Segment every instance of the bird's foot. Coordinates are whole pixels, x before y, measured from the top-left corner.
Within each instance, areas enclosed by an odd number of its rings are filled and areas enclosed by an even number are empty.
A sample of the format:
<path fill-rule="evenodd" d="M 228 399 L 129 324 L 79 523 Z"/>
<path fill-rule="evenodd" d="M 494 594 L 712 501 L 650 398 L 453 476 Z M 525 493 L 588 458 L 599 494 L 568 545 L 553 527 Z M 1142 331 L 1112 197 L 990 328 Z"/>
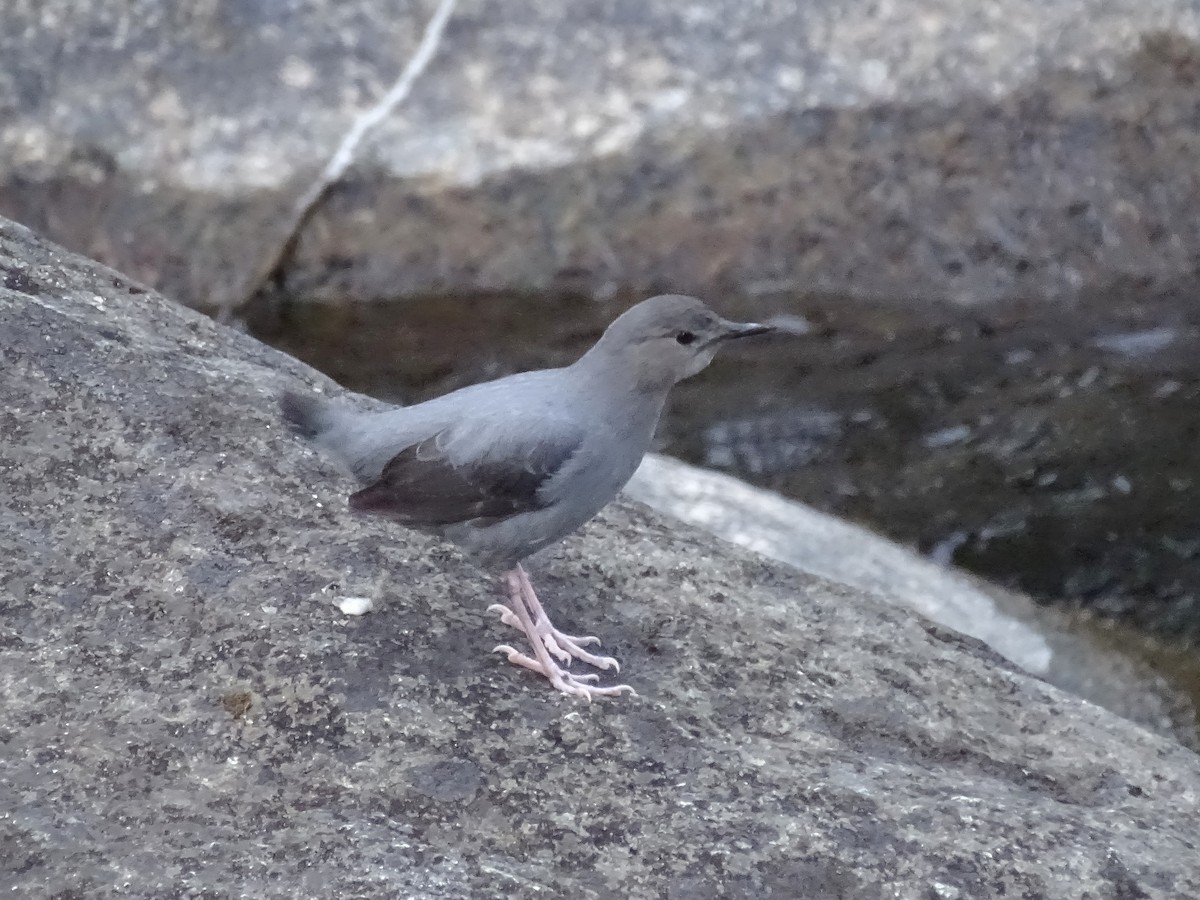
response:
<path fill-rule="evenodd" d="M 537 636 L 552 655 L 565 665 L 570 665 L 574 658 L 604 670 L 612 669 L 617 672 L 621 671 L 619 663 L 615 658 L 595 655 L 584 649 L 585 645 L 600 644 L 599 638 L 594 636 L 576 636 L 564 633 L 554 627 L 539 605 L 534 622 L 534 626 Z M 488 608 L 488 612 L 499 612 L 502 623 L 524 632 L 521 622 L 510 608 L 501 604 L 494 604 Z"/>
<path fill-rule="evenodd" d="M 508 645 L 498 645 L 493 652 L 504 652 L 509 662 L 526 668 L 546 677 L 556 689 L 569 695 L 582 696 L 590 702 L 594 697 L 618 695 L 624 692 L 636 697 L 634 689 L 628 685 L 597 686 L 593 683 L 600 677 L 596 674 L 576 675 L 559 666 L 547 655 L 544 661 L 539 661 L 520 652 Z"/>
<path fill-rule="evenodd" d="M 558 663 L 568 664 L 574 659 L 580 659 L 599 668 L 620 670 L 616 659 L 597 656 L 583 649 L 585 644 L 598 642 L 597 638 L 568 635 L 554 628 L 537 598 L 523 568 L 519 564 L 505 574 L 504 580 L 510 602 L 508 606 L 496 604 L 488 609 L 500 613 L 501 621 L 523 632 L 532 645 L 533 656 L 529 656 L 508 645 L 497 646 L 496 651 L 505 653 L 509 661 L 546 677 L 556 689 L 569 695 L 580 696 L 590 701 L 594 697 L 636 692 L 628 685 L 597 686 L 597 674 L 575 675 Z"/>

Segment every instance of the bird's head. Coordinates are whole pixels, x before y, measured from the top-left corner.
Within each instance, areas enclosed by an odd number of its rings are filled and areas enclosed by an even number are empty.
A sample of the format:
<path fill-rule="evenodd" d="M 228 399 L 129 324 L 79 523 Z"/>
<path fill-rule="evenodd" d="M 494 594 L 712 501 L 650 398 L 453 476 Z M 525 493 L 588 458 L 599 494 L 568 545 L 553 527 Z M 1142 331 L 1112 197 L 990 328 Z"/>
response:
<path fill-rule="evenodd" d="M 588 356 L 596 355 L 614 365 L 626 367 L 644 389 L 667 389 L 675 383 L 698 373 L 708 365 L 721 345 L 731 340 L 774 331 L 772 326 L 749 323 L 738 323 L 725 320 L 696 298 L 680 295 L 662 295 L 648 299 L 626 311 L 610 325 Z"/>

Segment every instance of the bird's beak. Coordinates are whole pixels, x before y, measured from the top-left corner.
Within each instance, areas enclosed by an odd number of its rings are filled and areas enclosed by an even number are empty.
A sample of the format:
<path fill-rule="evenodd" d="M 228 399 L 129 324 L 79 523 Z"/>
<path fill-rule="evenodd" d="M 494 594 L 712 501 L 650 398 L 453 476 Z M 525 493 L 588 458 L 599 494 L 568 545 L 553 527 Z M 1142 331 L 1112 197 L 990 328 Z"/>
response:
<path fill-rule="evenodd" d="M 739 323 L 722 320 L 723 331 L 719 340 L 729 340 L 763 334 L 770 333 L 777 330 L 775 326 L 755 323 Z"/>

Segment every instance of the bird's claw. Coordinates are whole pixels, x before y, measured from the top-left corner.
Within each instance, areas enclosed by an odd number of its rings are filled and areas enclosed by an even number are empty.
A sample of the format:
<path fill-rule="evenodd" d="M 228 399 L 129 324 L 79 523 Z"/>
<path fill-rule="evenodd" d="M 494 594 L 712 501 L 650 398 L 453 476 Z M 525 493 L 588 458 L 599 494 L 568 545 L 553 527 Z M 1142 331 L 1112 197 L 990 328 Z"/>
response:
<path fill-rule="evenodd" d="M 598 686 L 594 683 L 600 679 L 596 674 L 577 675 L 553 665 L 548 670 L 538 661 L 520 652 L 509 645 L 498 645 L 492 651 L 505 653 L 510 663 L 522 666 L 546 677 L 554 687 L 566 694 L 582 697 L 590 702 L 594 697 L 617 695 L 624 692 L 637 697 L 636 691 L 629 685 Z"/>
<path fill-rule="evenodd" d="M 487 608 L 487 612 L 499 612 L 501 622 L 506 625 L 520 629 L 521 625 L 518 619 L 509 607 L 499 603 L 494 603 Z"/>
<path fill-rule="evenodd" d="M 594 655 L 583 647 L 601 643 L 597 636 L 577 636 L 564 633 L 558 630 L 543 613 L 535 621 L 535 628 L 540 639 L 548 651 L 563 664 L 569 666 L 575 658 L 603 670 L 612 670 L 619 673 L 620 669 L 619 662 L 611 657 Z M 523 631 L 520 621 L 511 608 L 496 602 L 487 608 L 487 612 L 498 612 L 502 623 Z"/>
<path fill-rule="evenodd" d="M 608 696 L 626 693 L 636 696 L 636 692 L 628 685 L 598 686 L 599 676 L 595 674 L 575 675 L 563 667 L 578 659 L 600 669 L 620 671 L 619 663 L 614 658 L 595 655 L 584 649 L 585 645 L 601 643 L 597 637 L 568 635 L 557 630 L 549 620 L 522 568 L 518 565 L 504 575 L 510 605 L 494 604 L 488 607 L 488 612 L 498 612 L 502 622 L 519 630 L 532 642 L 534 656 L 529 656 L 506 644 L 498 645 L 493 651 L 505 653 L 510 663 L 519 665 L 546 677 L 556 689 L 571 695 L 580 696 L 589 701 L 598 696 Z"/>

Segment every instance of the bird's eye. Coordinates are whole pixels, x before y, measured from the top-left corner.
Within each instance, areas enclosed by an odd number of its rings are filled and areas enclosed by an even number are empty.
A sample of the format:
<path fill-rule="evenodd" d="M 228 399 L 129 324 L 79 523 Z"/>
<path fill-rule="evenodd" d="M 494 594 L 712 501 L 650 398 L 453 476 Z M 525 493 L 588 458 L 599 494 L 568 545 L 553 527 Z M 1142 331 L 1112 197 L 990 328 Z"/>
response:
<path fill-rule="evenodd" d="M 696 336 L 693 332 L 687 331 L 680 331 L 675 337 L 676 341 L 681 345 L 687 345 L 691 344 L 696 340 Z"/>

